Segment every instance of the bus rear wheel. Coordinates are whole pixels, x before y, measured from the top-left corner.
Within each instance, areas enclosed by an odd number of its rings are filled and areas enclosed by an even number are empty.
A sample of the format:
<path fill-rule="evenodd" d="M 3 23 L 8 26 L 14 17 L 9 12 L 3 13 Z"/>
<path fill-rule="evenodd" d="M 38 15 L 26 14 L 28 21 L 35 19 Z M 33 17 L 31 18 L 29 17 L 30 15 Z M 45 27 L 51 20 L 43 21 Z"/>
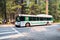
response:
<path fill-rule="evenodd" d="M 30 23 L 26 23 L 25 26 L 26 27 L 30 27 Z"/>

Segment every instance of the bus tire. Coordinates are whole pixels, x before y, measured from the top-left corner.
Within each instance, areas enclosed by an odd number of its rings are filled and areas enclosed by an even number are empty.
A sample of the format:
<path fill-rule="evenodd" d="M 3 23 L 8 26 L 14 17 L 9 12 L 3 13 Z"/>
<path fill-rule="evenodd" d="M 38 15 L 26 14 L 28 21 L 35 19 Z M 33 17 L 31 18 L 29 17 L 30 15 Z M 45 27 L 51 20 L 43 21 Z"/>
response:
<path fill-rule="evenodd" d="M 28 21 L 25 25 L 25 27 L 30 27 L 30 23 Z"/>
<path fill-rule="evenodd" d="M 16 25 L 14 26 L 19 28 L 21 26 Z"/>
<path fill-rule="evenodd" d="M 49 25 L 49 23 L 48 21 L 46 25 Z"/>

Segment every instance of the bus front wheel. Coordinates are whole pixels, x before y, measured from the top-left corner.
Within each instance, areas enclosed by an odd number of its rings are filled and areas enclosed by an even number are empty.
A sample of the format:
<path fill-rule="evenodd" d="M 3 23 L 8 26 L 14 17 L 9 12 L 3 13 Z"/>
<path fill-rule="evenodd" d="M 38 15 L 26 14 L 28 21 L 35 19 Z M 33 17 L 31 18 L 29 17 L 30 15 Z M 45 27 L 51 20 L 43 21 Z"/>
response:
<path fill-rule="evenodd" d="M 25 26 L 26 27 L 30 27 L 30 23 L 26 23 Z"/>
<path fill-rule="evenodd" d="M 46 25 L 49 25 L 49 23 L 48 21 Z"/>
<path fill-rule="evenodd" d="M 15 25 L 15 27 L 21 27 L 19 25 Z"/>

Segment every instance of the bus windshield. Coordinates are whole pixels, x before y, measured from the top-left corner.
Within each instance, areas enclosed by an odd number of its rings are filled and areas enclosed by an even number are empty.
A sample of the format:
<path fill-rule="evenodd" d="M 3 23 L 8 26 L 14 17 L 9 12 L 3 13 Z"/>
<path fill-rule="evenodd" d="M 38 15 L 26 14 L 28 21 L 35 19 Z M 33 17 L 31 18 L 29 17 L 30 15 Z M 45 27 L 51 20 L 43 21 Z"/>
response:
<path fill-rule="evenodd" d="M 25 17 L 23 16 L 19 17 L 21 16 L 17 16 L 16 19 L 17 22 L 24 21 L 25 21 Z"/>
<path fill-rule="evenodd" d="M 16 18 L 17 23 L 18 22 L 20 22 L 20 17 L 18 15 Z"/>

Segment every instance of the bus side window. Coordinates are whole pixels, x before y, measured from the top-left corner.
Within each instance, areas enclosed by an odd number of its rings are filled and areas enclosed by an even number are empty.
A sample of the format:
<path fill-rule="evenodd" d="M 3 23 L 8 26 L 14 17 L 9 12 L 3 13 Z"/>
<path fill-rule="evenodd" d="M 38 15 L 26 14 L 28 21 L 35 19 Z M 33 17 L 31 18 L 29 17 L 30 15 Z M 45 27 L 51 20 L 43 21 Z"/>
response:
<path fill-rule="evenodd" d="M 29 21 L 33 21 L 33 18 L 31 17 L 29 17 Z"/>
<path fill-rule="evenodd" d="M 33 21 L 37 21 L 37 17 L 33 17 Z"/>
<path fill-rule="evenodd" d="M 29 17 L 26 16 L 25 19 L 25 21 L 29 21 Z"/>
<path fill-rule="evenodd" d="M 29 21 L 37 21 L 37 17 L 29 17 Z"/>
<path fill-rule="evenodd" d="M 43 21 L 45 19 L 42 17 L 40 17 L 40 21 Z"/>
<path fill-rule="evenodd" d="M 37 17 L 37 21 L 40 21 L 40 17 Z"/>

